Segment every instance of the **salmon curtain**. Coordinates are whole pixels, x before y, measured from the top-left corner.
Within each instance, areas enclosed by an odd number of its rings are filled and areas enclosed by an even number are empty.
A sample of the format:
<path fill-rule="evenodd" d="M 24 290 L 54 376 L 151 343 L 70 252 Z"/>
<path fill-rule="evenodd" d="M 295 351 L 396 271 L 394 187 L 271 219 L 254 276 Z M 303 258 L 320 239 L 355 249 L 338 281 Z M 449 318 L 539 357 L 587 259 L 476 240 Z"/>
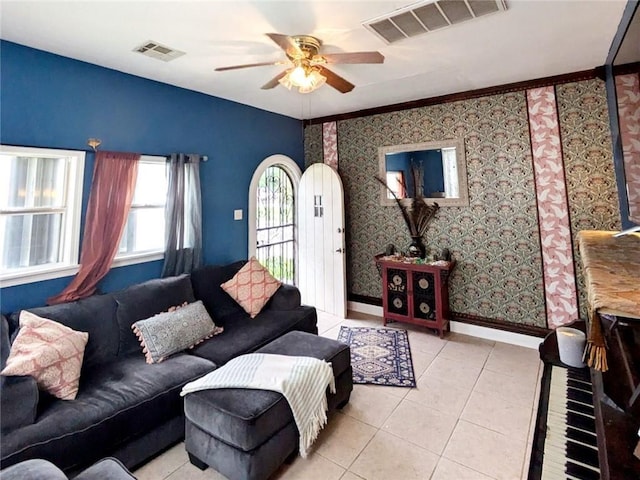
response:
<path fill-rule="evenodd" d="M 69 285 L 59 294 L 48 299 L 47 303 L 51 305 L 75 300 L 87 297 L 95 293 L 97 284 L 108 272 L 119 247 L 120 240 L 127 220 L 135 189 L 140 154 L 100 151 L 96 156 L 90 196 L 87 209 L 80 261 L 80 269 Z"/>

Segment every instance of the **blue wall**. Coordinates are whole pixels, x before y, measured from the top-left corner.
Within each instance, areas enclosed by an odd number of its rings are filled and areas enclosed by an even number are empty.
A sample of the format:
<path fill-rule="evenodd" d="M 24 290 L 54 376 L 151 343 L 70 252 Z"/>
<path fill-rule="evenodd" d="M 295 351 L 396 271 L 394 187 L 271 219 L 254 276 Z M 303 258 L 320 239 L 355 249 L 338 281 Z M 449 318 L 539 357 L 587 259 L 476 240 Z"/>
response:
<path fill-rule="evenodd" d="M 101 150 L 127 151 L 153 155 L 164 155 L 174 152 L 197 153 L 209 156 L 209 161 L 201 165 L 204 258 L 206 263 L 225 263 L 246 257 L 247 239 L 248 188 L 255 168 L 266 157 L 279 152 L 290 157 L 304 168 L 303 129 L 301 121 L 222 99 L 156 82 L 11 43 L 0 41 L 0 143 L 8 145 L 84 150 L 89 136 L 102 139 Z M 2 289 L 0 293 L 0 308 L 3 313 L 44 304 L 46 298 L 61 291 L 71 278 L 65 278 Z M 109 292 L 160 275 L 160 261 L 112 269 L 99 286 L 100 291 Z M 86 207 L 93 166 L 93 154 L 87 154 L 83 214 Z M 244 221 L 233 221 L 233 209 L 244 209 Z"/>

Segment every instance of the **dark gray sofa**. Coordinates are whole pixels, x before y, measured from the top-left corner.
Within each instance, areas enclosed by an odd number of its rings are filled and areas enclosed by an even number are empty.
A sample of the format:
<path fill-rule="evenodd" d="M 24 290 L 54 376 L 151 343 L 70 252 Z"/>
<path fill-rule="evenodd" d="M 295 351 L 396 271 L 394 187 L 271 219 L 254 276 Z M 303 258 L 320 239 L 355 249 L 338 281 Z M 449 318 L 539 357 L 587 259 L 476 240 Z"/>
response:
<path fill-rule="evenodd" d="M 206 266 L 192 274 L 148 281 L 115 293 L 95 296 L 66 304 L 29 309 L 32 313 L 57 321 L 77 330 L 89 332 L 77 398 L 72 401 L 59 400 L 39 391 L 31 377 L 0 377 L 1 423 L 0 461 L 2 469 L 25 460 L 37 458 L 49 460 L 67 473 L 74 473 L 107 456 L 115 457 L 132 469 L 184 438 L 184 421 L 183 400 L 178 394 L 184 385 L 223 364 L 235 356 L 256 350 L 287 332 L 296 330 L 317 333 L 315 308 L 300 305 L 300 295 L 295 287 L 283 285 L 256 318 L 252 319 L 218 286 L 233 276 L 245 262 L 237 262 L 226 266 Z M 158 364 L 148 365 L 130 325 L 165 310 L 172 306 L 201 299 L 217 325 L 225 326 L 224 333 L 205 341 L 193 349 L 173 356 Z M 17 332 L 19 311 L 7 320 L 3 316 L 0 337 L 3 369 L 8 354 L 10 342 Z"/>
<path fill-rule="evenodd" d="M 0 471 L 0 480 L 67 480 L 67 476 L 63 472 L 50 462 L 40 459 L 33 459 L 24 461 Z M 73 480 L 135 480 L 135 478 L 117 459 L 111 458 L 106 458 L 99 461 L 76 476 Z"/>

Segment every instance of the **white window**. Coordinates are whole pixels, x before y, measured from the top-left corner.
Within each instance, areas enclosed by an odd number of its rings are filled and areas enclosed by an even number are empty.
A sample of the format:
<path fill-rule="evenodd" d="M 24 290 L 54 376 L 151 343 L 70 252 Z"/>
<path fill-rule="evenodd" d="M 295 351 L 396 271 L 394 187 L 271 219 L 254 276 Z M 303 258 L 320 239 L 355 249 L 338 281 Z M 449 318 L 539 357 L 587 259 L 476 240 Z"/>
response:
<path fill-rule="evenodd" d="M 387 171 L 386 176 L 386 181 L 387 187 L 391 190 L 387 190 L 387 198 L 390 199 L 398 198 L 401 199 L 407 197 L 405 187 L 405 180 L 403 171 Z"/>
<path fill-rule="evenodd" d="M 256 245 L 256 259 L 270 271 L 273 276 L 284 283 L 293 284 L 295 276 L 295 220 L 294 187 L 291 179 L 284 168 L 274 165 L 267 168 L 260 178 L 257 192 L 256 229 L 257 240 Z M 316 212 L 323 206 L 316 206 Z"/>
<path fill-rule="evenodd" d="M 4 287 L 72 275 L 78 271 L 79 240 L 85 152 L 21 147 L 0 146 L 0 286 Z"/>
<path fill-rule="evenodd" d="M 296 201 L 300 179 L 302 174 L 298 165 L 289 157 L 279 154 L 270 156 L 261 162 L 253 174 L 249 189 L 248 248 L 248 258 L 255 256 L 277 278 L 286 283 L 295 284 L 297 280 L 297 264 Z"/>
<path fill-rule="evenodd" d="M 443 170 L 445 194 L 446 198 L 458 198 L 459 196 L 458 173 L 456 155 L 456 147 L 451 147 L 449 148 L 442 148 L 442 156 Z"/>
<path fill-rule="evenodd" d="M 164 157 L 142 156 L 139 161 L 136 187 L 128 219 L 121 239 L 119 251 L 113 264 L 117 266 L 163 258 L 165 235 L 165 207 L 167 196 L 166 160 Z"/>

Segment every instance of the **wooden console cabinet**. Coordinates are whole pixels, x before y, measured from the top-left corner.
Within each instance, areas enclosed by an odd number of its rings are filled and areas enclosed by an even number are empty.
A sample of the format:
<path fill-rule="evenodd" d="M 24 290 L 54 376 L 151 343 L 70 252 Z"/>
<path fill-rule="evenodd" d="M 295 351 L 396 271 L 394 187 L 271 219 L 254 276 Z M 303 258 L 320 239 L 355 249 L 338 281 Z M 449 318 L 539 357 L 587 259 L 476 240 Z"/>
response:
<path fill-rule="evenodd" d="M 449 329 L 448 278 L 455 265 L 455 261 L 447 262 L 436 262 L 428 264 L 421 264 L 400 260 L 382 255 L 377 255 L 375 260 L 381 270 L 383 291 L 384 326 L 389 321 L 399 321 L 424 326 L 438 331 L 440 338 L 443 338 L 444 331 Z"/>

